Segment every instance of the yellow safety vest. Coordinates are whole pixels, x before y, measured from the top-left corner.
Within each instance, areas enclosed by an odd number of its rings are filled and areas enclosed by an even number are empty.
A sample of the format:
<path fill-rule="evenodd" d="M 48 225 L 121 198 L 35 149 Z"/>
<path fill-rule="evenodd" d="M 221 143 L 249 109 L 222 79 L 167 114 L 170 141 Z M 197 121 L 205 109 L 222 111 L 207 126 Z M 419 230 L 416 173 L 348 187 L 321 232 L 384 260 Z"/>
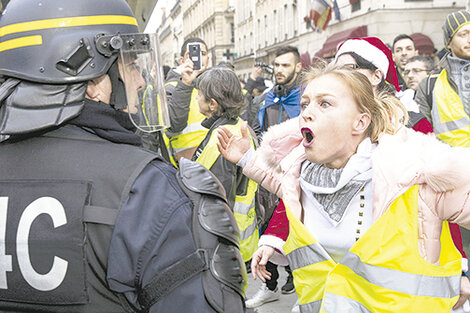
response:
<path fill-rule="evenodd" d="M 172 148 L 175 153 L 191 148 L 197 147 L 202 141 L 205 137 L 208 131 L 208 129 L 202 126 L 201 123 L 205 118 L 205 116 L 199 112 L 199 105 L 196 97 L 198 93 L 198 91 L 195 87 L 192 92 L 188 117 L 187 126 L 177 135 L 170 138 L 169 140 L 171 144 Z M 165 84 L 167 85 L 171 85 L 175 86 L 179 83 L 175 81 L 172 81 Z"/>
<path fill-rule="evenodd" d="M 445 68 L 440 74 L 435 83 L 433 93 L 433 102 L 431 112 L 434 132 L 439 139 L 452 146 L 470 147 L 470 119 L 464 109 L 463 103 L 457 93 L 453 90 L 448 81 Z"/>
<path fill-rule="evenodd" d="M 257 183 L 250 179 L 248 182 L 245 192 L 241 195 L 235 195 L 235 203 L 233 208 L 233 212 L 240 231 L 240 251 L 245 262 L 249 261 L 256 250 L 258 246 L 259 236 L 259 231 L 257 223 L 255 207 L 256 199 L 256 194 L 258 187 Z M 210 169 L 220 155 L 217 145 L 218 140 L 217 135 L 217 129 L 214 129 L 207 144 L 196 161 L 208 169 Z M 222 125 L 236 135 L 241 136 L 241 130 L 242 120 L 238 118 L 238 122 L 234 125 Z M 251 142 L 253 149 L 254 147 L 253 137 Z"/>
<path fill-rule="evenodd" d="M 449 312 L 458 299 L 460 291 L 461 267 L 461 256 L 453 244 L 447 222 L 443 222 L 441 237 L 441 253 L 438 266 L 424 260 L 418 250 L 418 196 L 419 186 L 415 185 L 395 200 L 384 215 L 378 219 L 352 247 L 339 263 L 335 263 L 325 250 L 286 205 L 286 210 L 289 221 L 289 236 L 283 248 L 291 266 L 302 313 L 320 312 L 325 313 L 352 312 L 369 313 L 410 313 Z"/>

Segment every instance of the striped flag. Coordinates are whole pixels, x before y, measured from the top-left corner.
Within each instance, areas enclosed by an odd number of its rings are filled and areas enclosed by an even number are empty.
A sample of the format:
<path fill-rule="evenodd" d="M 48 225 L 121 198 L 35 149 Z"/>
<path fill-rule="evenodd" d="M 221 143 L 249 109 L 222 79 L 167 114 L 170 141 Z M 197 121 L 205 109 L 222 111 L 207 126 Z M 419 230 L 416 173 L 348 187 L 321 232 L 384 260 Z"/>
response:
<path fill-rule="evenodd" d="M 310 22 L 312 28 L 318 32 L 326 29 L 331 19 L 332 11 L 334 11 L 336 20 L 340 20 L 340 15 L 338 6 L 335 0 L 312 0 L 311 5 L 310 13 L 308 19 L 305 20 Z"/>

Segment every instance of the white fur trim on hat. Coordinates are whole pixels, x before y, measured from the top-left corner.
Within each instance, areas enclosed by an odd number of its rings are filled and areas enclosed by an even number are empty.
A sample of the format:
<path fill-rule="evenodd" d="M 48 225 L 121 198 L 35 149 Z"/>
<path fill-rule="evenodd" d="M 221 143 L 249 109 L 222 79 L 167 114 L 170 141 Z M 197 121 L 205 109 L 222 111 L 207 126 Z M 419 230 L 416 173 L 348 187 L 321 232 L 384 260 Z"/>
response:
<path fill-rule="evenodd" d="M 389 66 L 389 62 L 386 55 L 379 49 L 365 40 L 357 39 L 351 39 L 344 42 L 336 54 L 335 59 L 335 63 L 339 55 L 349 52 L 353 52 L 372 63 L 374 65 L 383 72 L 384 78 L 387 77 L 388 70 Z"/>

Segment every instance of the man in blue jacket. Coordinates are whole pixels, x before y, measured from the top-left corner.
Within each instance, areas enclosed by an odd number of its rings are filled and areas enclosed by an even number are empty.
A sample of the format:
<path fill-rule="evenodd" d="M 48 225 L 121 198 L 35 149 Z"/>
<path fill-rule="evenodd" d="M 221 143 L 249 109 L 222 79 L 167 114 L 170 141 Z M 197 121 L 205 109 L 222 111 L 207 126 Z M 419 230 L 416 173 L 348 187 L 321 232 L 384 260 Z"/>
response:
<path fill-rule="evenodd" d="M 276 84 L 266 95 L 264 102 L 258 111 L 258 120 L 263 132 L 272 125 L 278 124 L 288 119 L 298 116 L 300 113 L 300 99 L 301 95 L 299 74 L 302 68 L 300 61 L 300 56 L 297 48 L 292 46 L 281 46 L 276 52 L 276 56 L 274 62 L 274 75 Z"/>

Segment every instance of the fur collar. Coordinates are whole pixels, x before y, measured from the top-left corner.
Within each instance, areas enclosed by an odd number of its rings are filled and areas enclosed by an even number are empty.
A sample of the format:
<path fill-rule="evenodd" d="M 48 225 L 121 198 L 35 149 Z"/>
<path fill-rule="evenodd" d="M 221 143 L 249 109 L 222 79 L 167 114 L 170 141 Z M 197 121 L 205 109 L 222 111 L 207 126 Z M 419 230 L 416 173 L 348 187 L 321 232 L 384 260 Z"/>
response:
<path fill-rule="evenodd" d="M 457 187 L 470 183 L 470 149 L 461 147 L 452 147 L 438 140 L 434 134 L 426 134 L 420 133 L 408 128 L 403 127 L 394 135 L 384 134 L 380 137 L 378 147 L 373 156 L 373 169 L 382 171 L 383 177 L 390 183 L 398 183 L 405 186 L 411 182 L 421 184 L 428 184 L 435 192 L 444 192 L 453 190 Z"/>

